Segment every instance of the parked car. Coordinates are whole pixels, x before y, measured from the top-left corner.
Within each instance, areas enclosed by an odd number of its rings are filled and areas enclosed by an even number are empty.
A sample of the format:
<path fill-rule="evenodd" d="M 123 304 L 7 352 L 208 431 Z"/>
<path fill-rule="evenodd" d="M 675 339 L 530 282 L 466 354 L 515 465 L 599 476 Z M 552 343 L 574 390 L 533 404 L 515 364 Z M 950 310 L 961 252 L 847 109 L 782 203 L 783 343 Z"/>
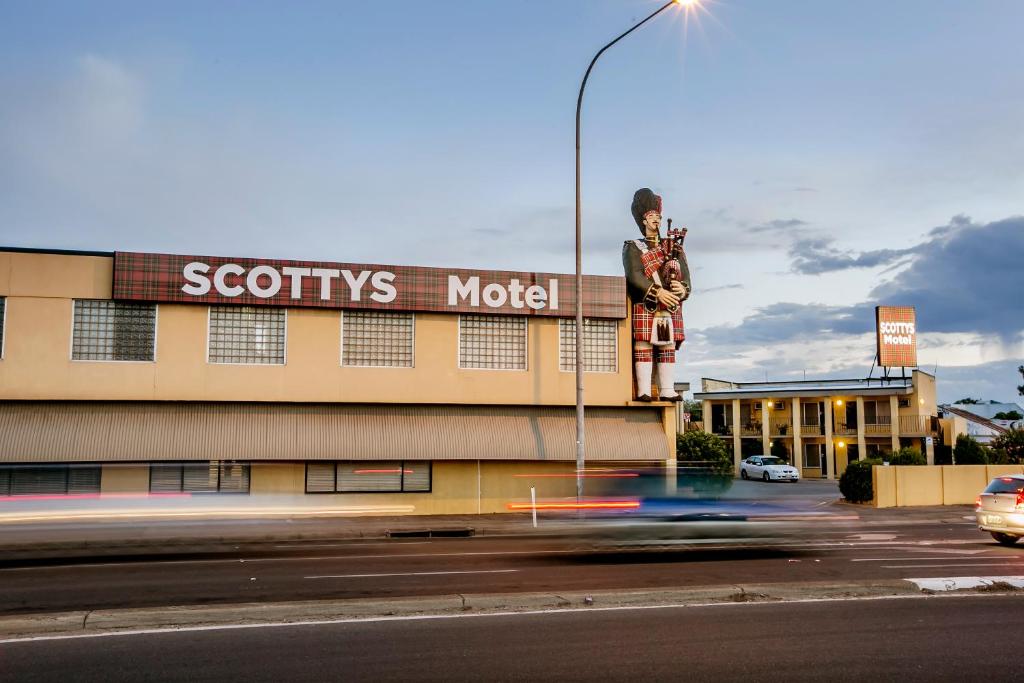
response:
<path fill-rule="evenodd" d="M 997 476 L 980 495 L 976 501 L 976 515 L 979 528 L 990 533 L 997 542 L 1007 546 L 1014 545 L 1024 534 L 1024 474 Z"/>
<path fill-rule="evenodd" d="M 749 457 L 741 462 L 740 475 L 742 479 L 758 478 L 766 482 L 771 481 L 787 481 L 796 482 L 800 478 L 797 469 L 793 467 L 777 456 L 758 455 Z"/>

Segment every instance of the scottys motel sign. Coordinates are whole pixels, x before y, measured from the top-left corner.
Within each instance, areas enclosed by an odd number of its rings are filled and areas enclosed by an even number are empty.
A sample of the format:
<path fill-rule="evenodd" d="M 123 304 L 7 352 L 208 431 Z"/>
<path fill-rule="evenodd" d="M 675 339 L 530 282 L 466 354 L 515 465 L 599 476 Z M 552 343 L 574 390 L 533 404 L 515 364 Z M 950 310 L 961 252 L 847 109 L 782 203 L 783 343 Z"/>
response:
<path fill-rule="evenodd" d="M 400 266 L 116 252 L 114 263 L 113 298 L 117 300 L 224 305 L 258 305 L 350 309 L 571 317 L 575 315 L 575 284 L 573 275 Z M 622 319 L 626 317 L 626 298 L 624 277 L 585 276 L 583 307 L 586 317 Z"/>
<path fill-rule="evenodd" d="M 876 311 L 876 327 L 878 362 L 880 367 L 917 367 L 916 346 L 916 310 L 912 307 L 890 306 L 877 306 Z"/>

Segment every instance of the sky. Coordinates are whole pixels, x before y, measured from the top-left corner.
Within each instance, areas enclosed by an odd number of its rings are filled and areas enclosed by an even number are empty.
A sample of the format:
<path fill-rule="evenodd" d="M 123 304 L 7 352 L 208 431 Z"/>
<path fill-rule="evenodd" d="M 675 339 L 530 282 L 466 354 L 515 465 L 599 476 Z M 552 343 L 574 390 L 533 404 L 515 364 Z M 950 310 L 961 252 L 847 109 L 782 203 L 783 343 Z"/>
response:
<path fill-rule="evenodd" d="M 440 2 L 63 2 L 6 0 L 0 7 L 0 240 L 4 246 L 160 252 L 570 273 L 574 268 L 574 113 L 580 78 L 597 49 L 660 5 L 646 0 L 444 0 Z M 937 375 L 940 399 L 1016 400 L 1024 358 L 1024 54 L 1019 45 L 1024 6 L 1019 0 L 903 0 L 893 3 L 822 2 L 814 0 L 705 0 L 696 11 L 672 7 L 605 53 L 588 81 L 583 114 L 584 272 L 620 275 L 622 241 L 638 236 L 628 208 L 635 189 L 647 186 L 663 196 L 665 216 L 689 228 L 686 245 L 695 291 L 684 307 L 687 335 L 676 378 L 698 387 L 702 377 L 749 381 L 868 375 L 874 354 L 873 307 L 879 303 L 917 306 L 920 367 Z"/>

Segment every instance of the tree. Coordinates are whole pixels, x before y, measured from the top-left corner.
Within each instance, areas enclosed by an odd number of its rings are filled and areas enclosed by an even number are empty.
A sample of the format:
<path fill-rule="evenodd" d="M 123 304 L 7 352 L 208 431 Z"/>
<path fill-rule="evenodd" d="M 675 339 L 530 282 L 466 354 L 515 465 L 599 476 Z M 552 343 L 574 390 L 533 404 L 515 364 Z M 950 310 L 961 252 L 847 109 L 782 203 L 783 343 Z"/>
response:
<path fill-rule="evenodd" d="M 734 475 L 734 465 L 731 450 L 722 439 L 710 433 L 696 430 L 677 435 L 677 484 L 680 489 L 690 488 L 698 495 L 717 495 L 727 490 L 731 486 Z"/>
<path fill-rule="evenodd" d="M 961 399 L 954 402 L 954 405 L 979 405 L 983 403 L 983 401 L 979 399 L 969 398 L 971 397 L 966 397 Z"/>
<path fill-rule="evenodd" d="M 988 458 L 985 447 L 970 436 L 966 434 L 962 434 L 957 437 L 953 452 L 954 463 L 958 465 L 975 464 L 988 464 Z"/>
<path fill-rule="evenodd" d="M 1000 463 L 1015 464 L 1024 464 L 1024 429 L 1010 429 L 993 440 L 992 445 L 992 449 L 997 458 Z"/>
<path fill-rule="evenodd" d="M 1014 421 L 1024 419 L 1024 416 L 1020 412 L 1015 410 L 1009 411 L 1003 411 L 996 413 L 993 417 L 993 419 L 1006 420 L 1010 420 Z"/>
<path fill-rule="evenodd" d="M 703 405 L 701 401 L 693 400 L 684 400 L 684 412 L 689 413 L 691 422 L 700 421 L 703 419 L 702 412 Z"/>
<path fill-rule="evenodd" d="M 782 458 L 784 460 L 789 461 L 789 452 L 784 440 L 776 438 L 771 442 L 770 451 L 771 455 Z"/>
<path fill-rule="evenodd" d="M 1024 379 L 1024 365 L 1018 366 L 1018 371 L 1021 375 L 1022 379 Z M 1019 395 L 1024 396 L 1024 385 L 1018 385 L 1018 391 Z"/>

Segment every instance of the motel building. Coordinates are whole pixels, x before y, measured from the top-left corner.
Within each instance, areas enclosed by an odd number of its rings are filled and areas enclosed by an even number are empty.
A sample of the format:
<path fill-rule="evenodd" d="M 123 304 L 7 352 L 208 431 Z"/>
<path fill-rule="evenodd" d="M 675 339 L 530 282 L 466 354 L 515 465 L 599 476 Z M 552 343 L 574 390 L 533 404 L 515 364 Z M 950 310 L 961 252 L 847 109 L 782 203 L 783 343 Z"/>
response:
<path fill-rule="evenodd" d="M 129 253 L 50 251 L 7 248 L 0 253 L 0 501 L 25 496 L 149 498 L 152 494 L 199 496 L 277 494 L 281 498 L 370 513 L 454 514 L 506 512 L 512 502 L 529 501 L 532 486 L 541 501 L 575 500 L 575 291 L 573 275 Z M 624 277 L 587 276 L 584 283 L 587 468 L 659 464 L 674 460 L 676 405 L 668 402 L 634 403 L 630 326 Z M 735 400 L 737 430 L 753 420 L 751 400 Z M 899 396 L 930 396 L 915 385 Z"/>
<path fill-rule="evenodd" d="M 803 478 L 837 478 L 849 462 L 868 457 L 881 457 L 902 447 L 916 447 L 934 465 L 934 443 L 939 432 L 935 377 L 916 368 L 910 374 L 880 378 L 839 380 L 741 383 L 705 378 L 694 397 L 702 402 L 702 421 L 690 423 L 689 429 L 700 429 L 720 436 L 732 446 L 737 474 L 740 461 L 751 455 L 781 453 L 800 471 Z"/>

